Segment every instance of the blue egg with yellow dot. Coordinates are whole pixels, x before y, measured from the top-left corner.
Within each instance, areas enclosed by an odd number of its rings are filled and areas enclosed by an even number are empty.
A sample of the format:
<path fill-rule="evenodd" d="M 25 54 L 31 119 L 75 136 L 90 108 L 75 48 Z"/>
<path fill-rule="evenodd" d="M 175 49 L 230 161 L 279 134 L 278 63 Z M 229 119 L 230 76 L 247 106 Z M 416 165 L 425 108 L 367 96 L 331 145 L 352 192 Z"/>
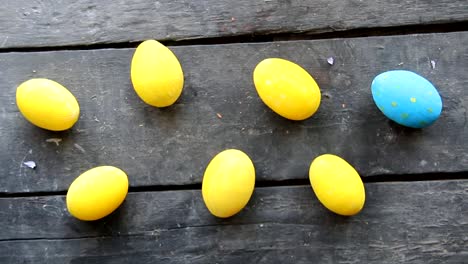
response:
<path fill-rule="evenodd" d="M 382 73 L 376 76 L 372 82 L 371 87 L 372 95 L 375 103 L 382 113 L 390 119 L 401 125 L 413 128 L 424 128 L 434 123 L 440 115 L 442 110 L 442 100 L 439 93 L 432 83 L 423 77 L 411 71 L 399 70 L 395 70 Z"/>

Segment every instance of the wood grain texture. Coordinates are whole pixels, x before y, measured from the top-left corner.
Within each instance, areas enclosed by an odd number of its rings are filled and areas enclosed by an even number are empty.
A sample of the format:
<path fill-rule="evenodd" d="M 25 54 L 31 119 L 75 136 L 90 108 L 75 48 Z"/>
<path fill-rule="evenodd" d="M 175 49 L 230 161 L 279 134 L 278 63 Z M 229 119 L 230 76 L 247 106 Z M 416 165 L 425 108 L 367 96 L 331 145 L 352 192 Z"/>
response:
<path fill-rule="evenodd" d="M 9 0 L 1 2 L 0 11 L 0 48 L 29 47 L 39 47 L 95 44 L 138 41 L 153 38 L 161 40 L 177 40 L 260 34 L 283 33 L 310 33 L 341 31 L 350 29 L 410 25 L 433 24 L 464 21 L 468 20 L 468 4 L 466 0 L 390 0 L 363 1 L 353 0 L 338 1 L 318 0 L 303 1 L 297 0 L 282 1 L 272 0 L 253 1 L 249 0 L 228 1 L 208 0 L 191 1 L 107 0 L 97 2 L 92 0 L 64 1 L 48 1 Z"/>
<path fill-rule="evenodd" d="M 94 222 L 80 222 L 67 214 L 63 196 L 0 199 L 1 224 L 0 243 L 0 263 L 151 263 L 162 261 L 169 263 L 311 263 L 415 263 L 461 263 L 468 258 L 468 203 L 468 180 L 454 181 L 404 182 L 396 183 L 366 183 L 367 200 L 363 211 L 356 216 L 347 218 L 333 214 L 320 205 L 309 186 L 257 188 L 247 207 L 237 215 L 228 219 L 219 219 L 212 217 L 204 206 L 200 191 L 182 191 L 130 193 L 122 206 L 107 218 Z"/>
<path fill-rule="evenodd" d="M 201 182 L 205 167 L 214 155 L 227 148 L 237 148 L 247 152 L 256 166 L 257 180 L 307 179 L 310 161 L 322 153 L 338 154 L 351 163 L 364 177 L 378 175 L 468 171 L 468 129 L 467 124 L 468 78 L 467 73 L 468 33 L 457 33 L 269 43 L 173 47 L 183 66 L 186 82 L 182 96 L 175 105 L 165 109 L 158 109 L 144 104 L 136 95 L 129 80 L 129 65 L 134 49 L 42 52 L 32 53 L 9 53 L 0 55 L 0 147 L 0 192 L 25 192 L 66 190 L 73 179 L 88 169 L 100 165 L 114 165 L 128 172 L 131 186 L 192 184 Z M 370 83 L 377 74 L 392 69 L 405 69 L 414 71 L 429 79 L 438 88 L 444 103 L 442 115 L 434 125 L 422 130 L 407 129 L 395 124 L 382 115 L 373 102 L 370 91 Z M 281 57 L 298 63 L 314 76 L 322 90 L 322 101 L 319 111 L 311 118 L 302 122 L 289 121 L 275 114 L 262 103 L 255 90 L 252 79 L 252 72 L 257 63 L 268 57 Z M 45 77 L 58 81 L 76 95 L 81 107 L 81 118 L 71 130 L 61 133 L 50 132 L 34 127 L 21 116 L 15 104 L 15 89 L 22 81 L 37 77 Z M 25 167 L 22 162 L 32 160 L 38 164 L 35 170 Z M 336 64 L 331 66 L 325 61 L 328 56 L 335 57 Z M 52 137 L 62 139 L 59 143 L 49 142 Z M 436 61 L 436 69 L 431 69 L 430 60 Z"/>

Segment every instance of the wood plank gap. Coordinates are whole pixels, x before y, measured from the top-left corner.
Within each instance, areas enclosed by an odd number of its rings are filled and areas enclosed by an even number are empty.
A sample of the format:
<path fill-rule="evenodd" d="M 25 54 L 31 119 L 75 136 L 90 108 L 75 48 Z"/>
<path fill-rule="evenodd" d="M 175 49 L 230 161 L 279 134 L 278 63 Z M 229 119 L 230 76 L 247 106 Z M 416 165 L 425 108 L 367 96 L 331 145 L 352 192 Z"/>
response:
<path fill-rule="evenodd" d="M 247 223 L 229 222 L 227 221 L 222 223 L 203 224 L 193 225 L 182 225 L 175 227 L 161 228 L 159 227 L 153 230 L 149 231 L 140 231 L 133 233 L 119 234 L 114 233 L 106 235 L 100 235 L 92 236 L 94 235 L 71 237 L 44 237 L 22 238 L 18 238 L 0 239 L 0 243 L 4 242 L 25 241 L 60 241 L 75 240 L 98 239 L 104 239 L 120 237 L 121 238 L 141 237 L 156 236 L 160 232 L 168 232 L 186 229 L 207 228 L 216 228 L 222 226 L 258 226 L 258 223 Z M 272 226 L 277 225 L 287 226 L 288 225 L 298 226 L 297 224 L 292 224 L 270 221 L 266 222 L 262 222 L 263 225 L 267 224 Z M 98 220 L 93 222 L 88 222 L 92 225 L 105 220 Z M 301 224 L 300 226 L 308 226 L 308 224 Z M 109 217 L 103 218 L 108 219 Z"/>
<path fill-rule="evenodd" d="M 344 38 L 354 38 L 380 36 L 393 36 L 402 35 L 425 34 L 459 32 L 465 31 L 468 27 L 468 21 L 427 25 L 413 25 L 389 27 L 363 28 L 338 31 L 318 33 L 314 32 L 288 33 L 276 33 L 270 34 L 267 32 L 263 33 L 247 34 L 233 36 L 182 40 L 163 40 L 160 42 L 167 46 L 183 46 L 206 45 L 217 45 L 239 43 L 262 43 L 279 41 L 302 40 L 314 40 Z M 0 48 L 0 53 L 25 52 L 41 52 L 58 51 L 81 50 L 121 49 L 136 48 L 141 41 L 135 42 L 123 42 L 83 45 L 67 45 L 61 46 L 39 47 Z"/>
<path fill-rule="evenodd" d="M 0 243 L 4 242 L 23 241 L 55 241 L 72 240 L 91 239 L 98 239 L 114 237 L 117 235 L 107 235 L 105 236 L 91 236 L 73 237 L 69 238 L 65 237 L 61 238 L 49 238 L 45 237 L 31 238 L 22 238 L 4 239 L 0 239 Z M 137 235 L 129 234 L 125 234 L 127 235 L 120 235 L 123 237 L 140 236 L 144 236 L 139 234 Z"/>
<path fill-rule="evenodd" d="M 414 182 L 425 181 L 458 180 L 468 180 L 468 172 L 463 172 L 441 173 L 437 172 L 433 173 L 409 174 L 404 174 L 382 175 L 376 175 L 365 177 L 362 179 L 366 183 L 393 182 Z"/>
<path fill-rule="evenodd" d="M 364 183 L 369 184 L 367 183 L 416 182 L 436 181 L 459 180 L 468 180 L 468 172 L 458 172 L 454 173 L 433 173 L 411 174 L 376 175 L 374 176 L 362 177 Z M 202 184 L 188 184 L 186 185 L 155 185 L 143 186 L 129 187 L 129 193 L 150 192 L 184 191 L 201 190 Z M 308 186 L 310 183 L 308 178 L 301 179 L 279 180 L 256 181 L 255 186 L 257 188 L 285 187 L 298 186 Z M 68 191 L 54 191 L 50 192 L 28 192 L 10 193 L 0 192 L 0 198 L 20 198 L 33 197 L 56 196 L 65 196 Z"/>
<path fill-rule="evenodd" d="M 22 192 L 12 193 L 4 192 L 0 192 L 0 199 L 5 198 L 19 198 L 36 197 L 55 196 L 63 196 L 67 194 L 67 191 L 50 191 L 48 192 Z"/>
<path fill-rule="evenodd" d="M 432 173 L 410 174 L 392 174 L 378 175 L 362 177 L 363 183 L 374 183 L 397 182 L 416 182 L 455 180 L 468 180 L 468 172 L 455 172 L 453 173 Z M 303 179 L 277 180 L 272 180 L 256 182 L 255 187 L 270 187 L 293 186 L 302 186 L 310 184 L 308 177 Z"/>
<path fill-rule="evenodd" d="M 0 243 L 17 242 L 24 242 L 41 241 L 45 242 L 50 241 L 71 241 L 76 240 L 99 239 L 108 239 L 140 237 L 157 237 L 158 233 L 163 232 L 180 231 L 185 229 L 210 228 L 228 227 L 237 226 L 242 226 L 247 227 L 254 226 L 258 226 L 261 224 L 255 223 L 244 223 L 227 222 L 223 223 L 209 224 L 193 225 L 189 225 L 167 228 L 158 228 L 154 230 L 150 231 L 141 231 L 137 233 L 125 234 L 115 234 L 115 233 L 107 235 L 91 236 L 65 237 L 46 237 L 24 238 L 20 238 L 0 239 Z M 271 221 L 267 222 L 263 221 L 261 225 L 264 226 L 266 225 L 273 226 L 314 226 L 307 224 L 292 224 L 276 222 Z"/>

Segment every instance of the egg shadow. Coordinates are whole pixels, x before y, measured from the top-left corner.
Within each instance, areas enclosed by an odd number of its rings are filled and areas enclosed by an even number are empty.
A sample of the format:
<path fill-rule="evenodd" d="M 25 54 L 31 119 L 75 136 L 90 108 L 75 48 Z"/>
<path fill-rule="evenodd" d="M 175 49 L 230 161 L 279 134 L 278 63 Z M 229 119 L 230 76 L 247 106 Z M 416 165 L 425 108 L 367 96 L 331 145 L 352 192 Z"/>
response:
<path fill-rule="evenodd" d="M 129 214 L 127 212 L 126 199 L 119 207 L 110 214 L 100 219 L 92 221 L 86 221 L 80 220 L 74 217 L 68 224 L 70 228 L 76 232 L 80 233 L 84 233 L 90 236 L 96 236 L 100 237 L 107 236 L 120 236 L 120 234 L 126 234 L 128 230 L 126 221 L 128 217 L 125 216 Z"/>
<path fill-rule="evenodd" d="M 299 130 L 302 128 L 301 127 L 297 125 L 303 122 L 304 122 L 309 119 L 301 120 L 291 120 L 280 115 L 275 112 L 269 108 L 267 106 L 267 110 L 264 116 L 266 120 L 265 123 L 271 125 L 273 130 L 277 131 L 280 130 L 287 130 L 294 133 L 295 130 Z"/>
<path fill-rule="evenodd" d="M 323 212 L 323 216 L 325 225 L 332 226 L 339 225 L 343 225 L 351 223 L 352 222 L 351 218 L 354 216 L 346 216 L 337 214 L 329 210 L 324 208 Z"/>
<path fill-rule="evenodd" d="M 17 125 L 17 131 L 21 131 L 15 136 L 19 141 L 23 140 L 25 142 L 37 143 L 38 142 L 47 142 L 52 145 L 56 146 L 60 146 L 61 148 L 69 142 L 73 140 L 73 139 L 78 133 L 74 127 L 74 126 L 66 130 L 62 131 L 53 131 L 41 128 L 30 123 L 25 121 Z M 55 141 L 52 139 L 57 139 L 60 141 Z M 54 147 L 54 152 L 56 149 Z"/>
<path fill-rule="evenodd" d="M 291 137 L 297 133 L 302 132 L 305 128 L 312 124 L 317 127 L 323 126 L 327 124 L 323 120 L 320 108 L 318 108 L 316 112 L 309 117 L 305 119 L 301 120 L 295 120 L 289 119 L 280 115 L 262 103 L 262 108 L 266 109 L 263 118 L 266 120 L 262 121 L 267 125 L 270 126 L 273 131 L 278 131 L 287 132 Z"/>
<path fill-rule="evenodd" d="M 135 91 L 133 85 L 130 84 L 127 90 L 126 97 L 128 101 L 127 103 L 132 106 L 134 114 L 135 114 L 134 118 L 136 122 L 143 123 L 146 125 L 160 125 L 162 121 L 166 122 L 174 120 L 180 115 L 188 103 L 192 100 L 198 96 L 198 92 L 185 84 L 180 95 L 174 103 L 168 106 L 164 107 L 157 107 L 146 103 L 142 99 Z"/>
<path fill-rule="evenodd" d="M 388 120 L 388 124 L 390 128 L 395 134 L 399 136 L 412 137 L 418 136 L 422 134 L 422 129 L 424 128 L 413 128 L 404 126 L 397 123 L 392 120 Z"/>
<path fill-rule="evenodd" d="M 142 119 L 145 125 L 155 125 L 157 126 L 163 124 L 169 124 L 173 122 L 171 121 L 176 121 L 181 114 L 185 106 L 176 102 L 175 104 L 165 107 L 157 107 L 146 104 L 144 102 L 140 102 L 145 105 L 142 107 L 142 111 L 140 113 L 141 117 L 135 117 L 138 119 Z"/>

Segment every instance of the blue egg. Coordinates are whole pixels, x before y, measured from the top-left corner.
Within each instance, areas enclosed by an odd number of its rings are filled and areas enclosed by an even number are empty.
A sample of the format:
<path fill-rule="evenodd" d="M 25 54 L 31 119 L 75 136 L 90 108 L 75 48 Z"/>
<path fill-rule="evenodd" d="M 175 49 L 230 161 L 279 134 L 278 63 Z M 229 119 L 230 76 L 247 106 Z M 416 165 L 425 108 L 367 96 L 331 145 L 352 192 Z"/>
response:
<path fill-rule="evenodd" d="M 428 126 L 435 122 L 441 114 L 442 108 L 442 100 L 436 88 L 428 80 L 421 76 L 410 71 L 400 70 L 395 70 L 382 73 L 375 77 L 371 85 L 372 95 L 375 103 L 385 116 L 401 125 L 413 128 L 423 128 Z"/>

